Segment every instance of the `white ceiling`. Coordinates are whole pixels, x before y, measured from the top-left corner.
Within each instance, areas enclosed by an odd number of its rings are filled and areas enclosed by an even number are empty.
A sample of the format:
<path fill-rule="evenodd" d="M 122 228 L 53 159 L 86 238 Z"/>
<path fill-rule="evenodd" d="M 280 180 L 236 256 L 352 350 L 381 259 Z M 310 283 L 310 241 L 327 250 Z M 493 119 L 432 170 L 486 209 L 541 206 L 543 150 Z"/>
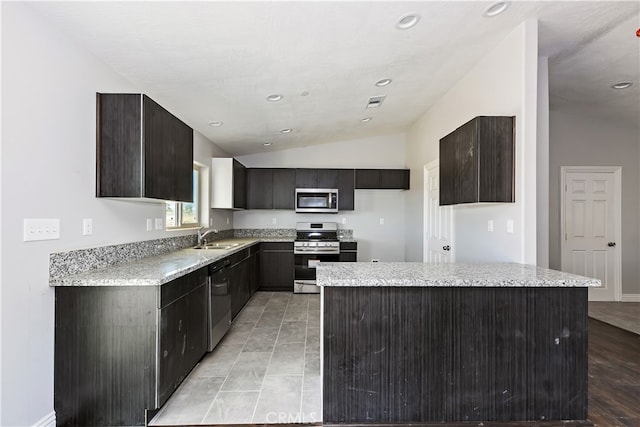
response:
<path fill-rule="evenodd" d="M 540 55 L 549 56 L 551 105 L 566 108 L 577 108 L 637 127 L 640 122 L 640 40 L 635 33 L 640 25 L 640 2 L 636 1 L 554 1 L 512 2 L 506 13 L 490 19 L 481 15 L 492 2 L 412 1 L 315 1 L 263 1 L 253 2 L 183 1 L 179 2 L 39 2 L 30 4 L 40 13 L 153 98 L 232 155 L 239 155 L 404 131 L 476 63 L 523 20 L 536 17 L 540 23 Z M 421 15 L 418 25 L 406 31 L 394 28 L 399 18 L 410 11 Z M 369 96 L 387 95 L 382 107 L 365 110 Z M 610 89 L 610 84 L 627 80 L 635 85 L 621 92 Z M 271 94 L 283 94 L 284 100 L 273 103 L 264 99 Z M 381 89 L 373 84 L 384 77 L 394 81 Z M 225 125 L 214 128 L 207 123 L 221 120 Z M 279 131 L 290 127 L 294 131 L 284 136 Z M 359 121 L 368 115 L 373 119 L 366 124 Z M 262 142 L 272 142 L 272 147 L 263 147 Z"/>

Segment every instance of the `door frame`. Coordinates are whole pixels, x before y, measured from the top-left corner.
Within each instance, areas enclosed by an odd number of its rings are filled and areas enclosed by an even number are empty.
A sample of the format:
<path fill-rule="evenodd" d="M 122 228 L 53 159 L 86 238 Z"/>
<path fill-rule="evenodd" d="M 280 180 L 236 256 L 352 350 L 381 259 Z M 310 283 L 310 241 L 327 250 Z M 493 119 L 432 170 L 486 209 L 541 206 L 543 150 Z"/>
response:
<path fill-rule="evenodd" d="M 564 266 L 564 257 L 567 240 L 562 238 L 566 232 L 565 204 L 566 200 L 566 192 L 565 187 L 567 184 L 566 178 L 568 173 L 613 173 L 615 185 L 615 200 L 614 204 L 615 212 L 615 227 L 614 236 L 618 253 L 614 268 L 615 283 L 613 284 L 614 290 L 614 301 L 622 301 L 622 274 L 621 276 L 622 269 L 621 265 L 622 255 L 621 208 L 622 193 L 621 192 L 621 166 L 561 166 L 561 174 L 560 191 L 561 195 L 560 214 L 560 230 L 561 234 L 560 263 L 562 269 Z"/>
<path fill-rule="evenodd" d="M 439 159 L 436 159 L 424 165 L 423 170 L 423 233 L 422 237 L 423 255 L 423 262 L 427 262 L 428 251 L 427 232 L 427 227 L 429 220 L 429 176 L 430 178 L 429 170 L 435 167 L 439 167 Z M 449 237 L 452 247 L 449 255 L 449 259 L 451 263 L 455 262 L 455 246 L 454 242 L 455 238 L 455 216 L 452 206 L 445 206 L 450 209 L 450 218 L 449 225 L 450 223 Z"/>

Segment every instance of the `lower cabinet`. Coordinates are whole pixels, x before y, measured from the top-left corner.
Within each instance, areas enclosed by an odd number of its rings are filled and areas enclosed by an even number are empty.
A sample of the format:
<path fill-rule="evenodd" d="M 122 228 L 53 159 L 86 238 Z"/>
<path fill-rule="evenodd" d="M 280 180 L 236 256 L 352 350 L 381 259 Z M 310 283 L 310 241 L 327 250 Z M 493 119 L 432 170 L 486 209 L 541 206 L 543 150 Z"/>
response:
<path fill-rule="evenodd" d="M 147 411 L 154 411 L 162 406 L 206 351 L 207 305 L 207 268 L 203 268 L 160 286 L 56 287 L 55 292 L 54 407 L 58 426 L 96 426 L 145 425 Z"/>
<path fill-rule="evenodd" d="M 260 249 L 260 290 L 273 291 L 293 291 L 294 271 L 294 265 L 293 242 L 262 242 Z"/>
<path fill-rule="evenodd" d="M 231 301 L 231 307 L 232 319 L 235 318 L 244 306 L 257 290 L 259 286 L 259 261 L 260 246 L 257 244 L 230 256 L 230 267 L 229 274 Z"/>
<path fill-rule="evenodd" d="M 357 242 L 340 242 L 340 249 L 339 262 L 357 262 Z"/>

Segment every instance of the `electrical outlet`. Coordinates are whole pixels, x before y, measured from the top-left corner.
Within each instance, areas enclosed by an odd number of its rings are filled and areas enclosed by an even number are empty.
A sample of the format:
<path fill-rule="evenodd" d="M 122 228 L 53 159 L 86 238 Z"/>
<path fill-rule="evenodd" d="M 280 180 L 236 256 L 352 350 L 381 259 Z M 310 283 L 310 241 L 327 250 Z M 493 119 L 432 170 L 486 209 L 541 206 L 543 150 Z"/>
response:
<path fill-rule="evenodd" d="M 162 218 L 155 218 L 155 229 L 158 230 L 162 230 L 163 228 L 163 222 Z"/>
<path fill-rule="evenodd" d="M 378 263 L 379 261 L 380 260 L 375 258 L 370 261 L 373 263 Z"/>
<path fill-rule="evenodd" d="M 272 223 L 273 225 L 277 224 L 277 218 L 275 217 L 272 218 Z"/>
<path fill-rule="evenodd" d="M 60 239 L 60 219 L 24 219 L 23 222 L 23 241 L 30 241 L 51 240 Z"/>
<path fill-rule="evenodd" d="M 384 225 L 385 224 L 385 220 L 384 218 L 380 218 L 379 221 L 380 225 Z"/>
<path fill-rule="evenodd" d="M 341 221 L 343 225 L 347 223 L 347 220 L 344 216 Z"/>
<path fill-rule="evenodd" d="M 230 219 L 228 216 L 226 219 L 226 224 L 229 225 L 230 223 Z"/>
<path fill-rule="evenodd" d="M 513 233 L 514 231 L 514 222 L 511 218 L 510 220 L 507 220 L 507 233 Z"/>
<path fill-rule="evenodd" d="M 86 219 L 83 219 L 83 235 L 87 236 L 92 235 L 92 219 L 88 218 L 84 218 Z"/>
<path fill-rule="evenodd" d="M 147 218 L 146 221 L 146 231 L 152 231 L 153 229 L 153 220 L 151 218 Z"/>
<path fill-rule="evenodd" d="M 492 220 L 488 220 L 488 223 L 487 228 L 488 232 L 493 232 L 494 230 L 494 221 Z"/>

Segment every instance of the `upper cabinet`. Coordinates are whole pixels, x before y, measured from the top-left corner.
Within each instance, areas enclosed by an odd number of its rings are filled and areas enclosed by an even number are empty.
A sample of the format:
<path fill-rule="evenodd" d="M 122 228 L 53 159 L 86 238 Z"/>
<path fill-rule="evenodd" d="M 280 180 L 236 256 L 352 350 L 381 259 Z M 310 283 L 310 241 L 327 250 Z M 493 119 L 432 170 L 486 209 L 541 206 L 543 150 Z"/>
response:
<path fill-rule="evenodd" d="M 409 190 L 410 170 L 408 169 L 357 169 L 355 172 L 355 189 L 394 189 Z"/>
<path fill-rule="evenodd" d="M 97 93 L 97 152 L 96 197 L 139 198 L 192 202 L 193 140 L 193 130 L 150 98 L 142 94 L 107 94 Z"/>
<path fill-rule="evenodd" d="M 514 143 L 515 117 L 493 116 L 479 116 L 466 123 L 440 140 L 440 205 L 487 202 L 514 202 Z"/>
<path fill-rule="evenodd" d="M 247 170 L 244 165 L 232 158 L 212 158 L 211 179 L 211 208 L 224 209 L 242 209 L 246 208 Z"/>
<path fill-rule="evenodd" d="M 247 209 L 294 209 L 294 199 L 296 179 L 296 173 L 295 169 L 276 168 L 249 168 L 247 171 Z"/>

